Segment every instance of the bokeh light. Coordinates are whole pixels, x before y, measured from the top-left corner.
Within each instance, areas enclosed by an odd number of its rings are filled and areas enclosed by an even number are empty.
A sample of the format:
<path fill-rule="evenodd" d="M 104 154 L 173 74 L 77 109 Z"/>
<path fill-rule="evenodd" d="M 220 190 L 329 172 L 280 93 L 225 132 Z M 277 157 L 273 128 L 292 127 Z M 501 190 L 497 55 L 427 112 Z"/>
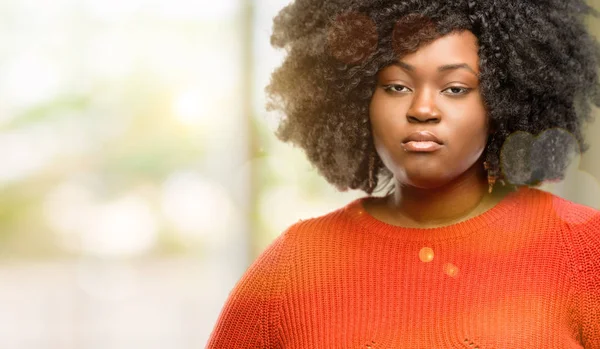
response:
<path fill-rule="evenodd" d="M 205 180 L 195 172 L 180 172 L 171 174 L 162 187 L 161 207 L 166 218 L 176 229 L 177 234 L 181 235 L 184 241 L 193 242 L 203 241 L 213 247 L 222 242 L 230 241 L 234 235 L 231 231 L 231 222 L 236 219 L 235 207 L 226 190 L 215 183 Z"/>

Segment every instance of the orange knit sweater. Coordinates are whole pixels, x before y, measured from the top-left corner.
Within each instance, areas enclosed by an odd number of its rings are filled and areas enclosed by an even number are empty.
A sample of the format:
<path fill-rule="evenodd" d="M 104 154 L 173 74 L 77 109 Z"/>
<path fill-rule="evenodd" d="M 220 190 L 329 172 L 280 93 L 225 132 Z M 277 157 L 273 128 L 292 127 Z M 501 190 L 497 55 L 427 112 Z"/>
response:
<path fill-rule="evenodd" d="M 536 189 L 521 188 L 481 215 L 447 227 L 427 229 L 405 228 L 386 224 L 369 215 L 362 207 L 363 198 L 323 216 L 298 222 L 290 227 L 271 244 L 249 268 L 230 294 L 207 345 L 207 349 L 268 349 L 272 348 L 311 349 L 328 348 L 369 349 L 465 348 L 476 349 L 577 348 L 600 349 L 600 211 L 576 204 Z"/>

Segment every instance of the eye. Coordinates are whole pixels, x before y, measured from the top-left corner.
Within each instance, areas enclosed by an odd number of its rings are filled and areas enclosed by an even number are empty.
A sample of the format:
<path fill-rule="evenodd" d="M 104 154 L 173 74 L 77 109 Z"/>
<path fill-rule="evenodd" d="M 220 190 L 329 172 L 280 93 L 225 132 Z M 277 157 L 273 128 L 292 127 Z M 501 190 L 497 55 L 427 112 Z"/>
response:
<path fill-rule="evenodd" d="M 472 90 L 469 88 L 461 87 L 457 86 L 453 86 L 443 90 L 446 91 L 454 91 L 451 93 L 449 93 L 449 95 L 454 96 L 464 95 L 465 94 Z"/>
<path fill-rule="evenodd" d="M 400 85 L 394 84 L 396 85 L 387 85 L 383 86 L 383 87 L 386 92 L 393 93 L 404 93 L 410 91 L 406 86 Z M 402 89 L 406 89 L 407 90 L 402 90 Z"/>

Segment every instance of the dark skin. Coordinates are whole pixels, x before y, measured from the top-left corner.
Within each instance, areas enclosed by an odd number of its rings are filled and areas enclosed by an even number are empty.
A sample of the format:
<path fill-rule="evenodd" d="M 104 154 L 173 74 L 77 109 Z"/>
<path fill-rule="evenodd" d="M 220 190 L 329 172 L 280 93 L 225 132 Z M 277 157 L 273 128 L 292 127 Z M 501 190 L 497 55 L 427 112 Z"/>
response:
<path fill-rule="evenodd" d="M 451 33 L 432 42 L 413 53 L 403 56 L 397 63 L 384 68 L 377 75 L 378 83 L 370 103 L 370 117 L 375 147 L 384 164 L 394 175 L 394 192 L 383 198 L 372 197 L 365 202 L 365 210 L 378 219 L 389 224 L 406 227 L 427 228 L 446 226 L 477 216 L 493 207 L 515 188 L 497 186 L 489 193 L 487 175 L 483 165 L 483 155 L 489 132 L 487 113 L 479 89 L 479 60 L 477 48 L 477 38 L 469 31 Z M 414 147 L 406 146 L 406 138 L 415 132 L 426 132 L 437 137 L 435 148 L 423 151 L 414 149 L 434 146 L 427 142 L 413 142 Z"/>

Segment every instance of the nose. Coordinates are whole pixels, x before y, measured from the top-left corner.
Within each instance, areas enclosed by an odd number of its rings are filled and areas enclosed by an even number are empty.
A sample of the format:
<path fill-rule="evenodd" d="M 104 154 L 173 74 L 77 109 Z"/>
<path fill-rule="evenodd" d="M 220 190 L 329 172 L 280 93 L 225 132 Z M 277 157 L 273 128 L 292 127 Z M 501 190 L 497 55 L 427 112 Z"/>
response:
<path fill-rule="evenodd" d="M 409 123 L 438 123 L 441 119 L 441 114 L 436 106 L 435 99 L 432 95 L 426 91 L 422 91 L 415 94 L 411 105 L 407 113 L 407 119 Z"/>

